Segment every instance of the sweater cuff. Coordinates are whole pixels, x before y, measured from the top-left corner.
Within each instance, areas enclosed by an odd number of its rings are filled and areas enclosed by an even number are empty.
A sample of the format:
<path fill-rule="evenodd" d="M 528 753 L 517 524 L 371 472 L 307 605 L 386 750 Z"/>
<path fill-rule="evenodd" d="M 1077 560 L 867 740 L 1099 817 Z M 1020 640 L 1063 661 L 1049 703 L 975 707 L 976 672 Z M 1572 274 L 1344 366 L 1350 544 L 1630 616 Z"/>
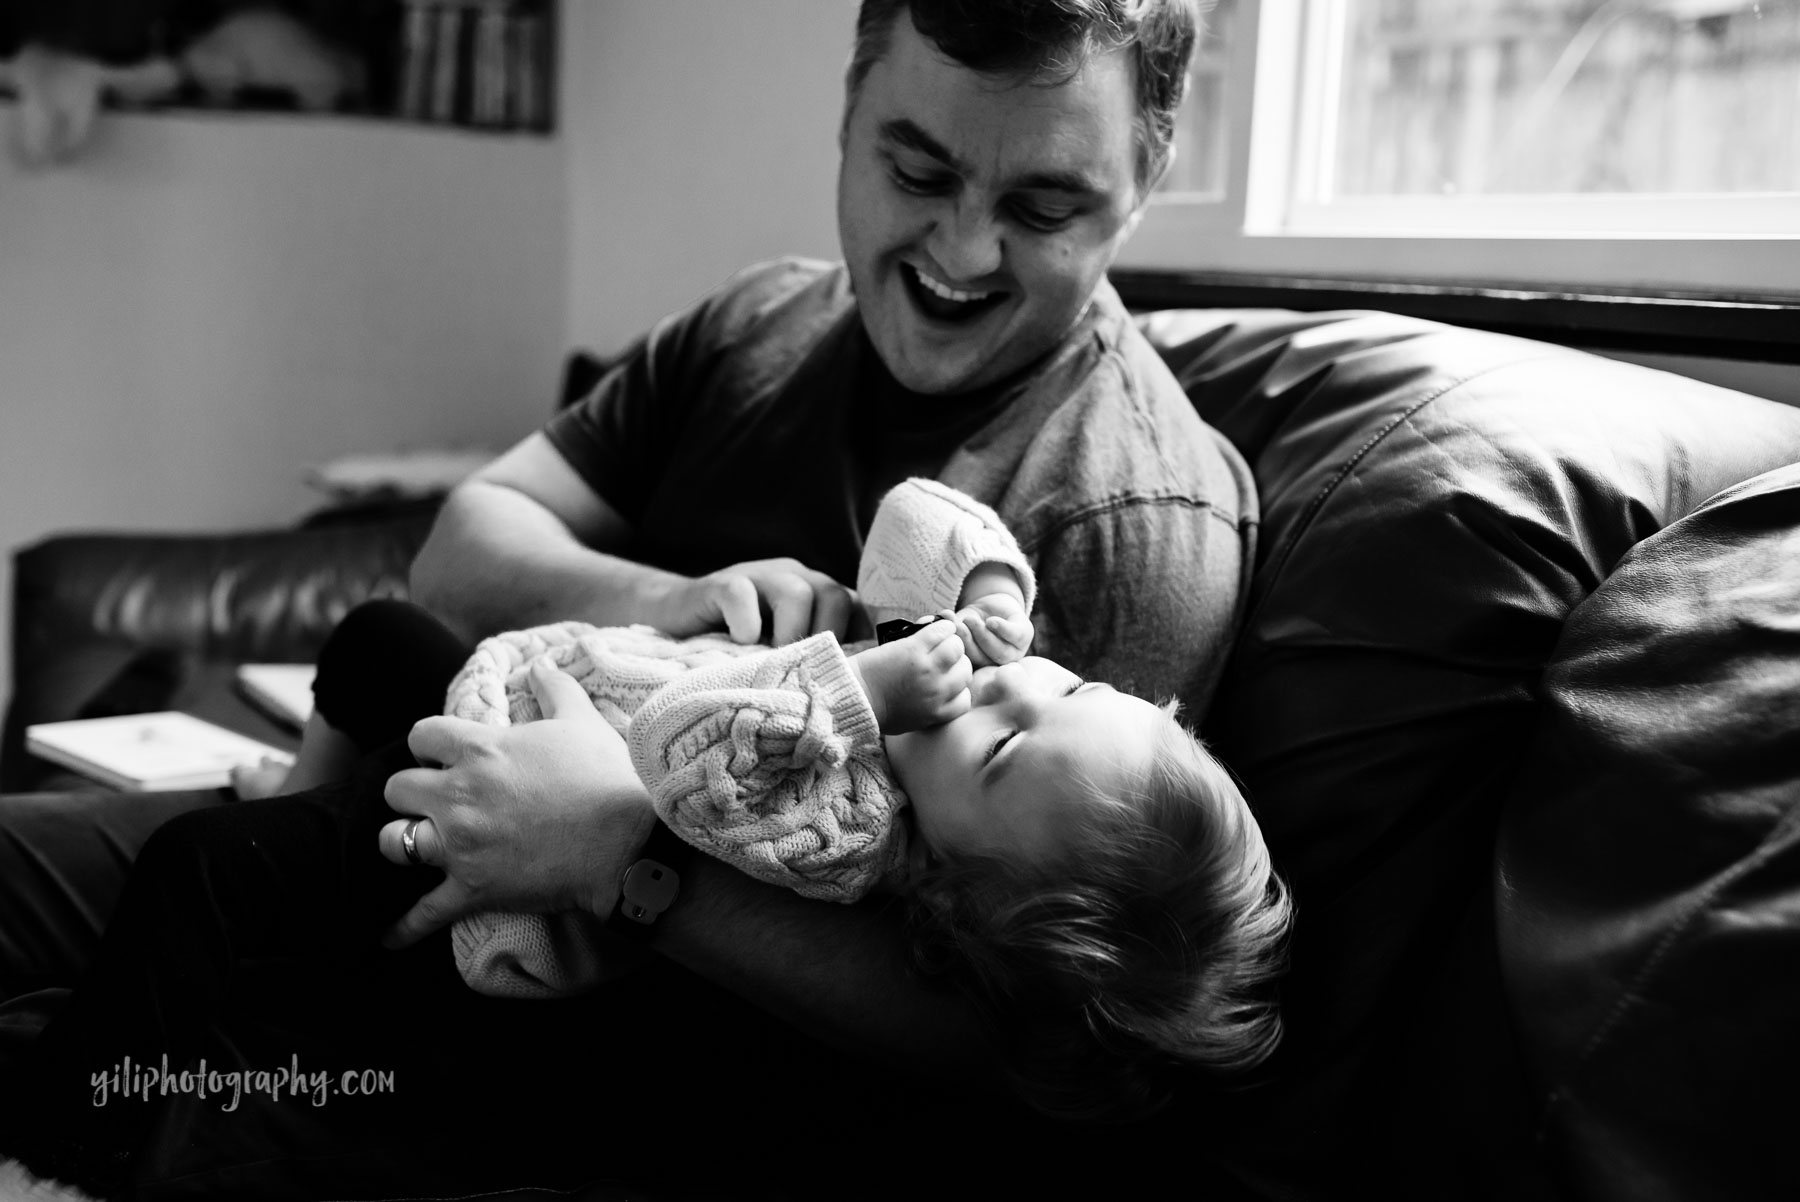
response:
<path fill-rule="evenodd" d="M 879 744 L 880 732 L 872 704 L 840 643 L 834 635 L 824 631 L 790 646 L 799 653 L 797 663 L 804 669 L 806 681 L 814 698 L 825 705 L 832 718 L 833 729 L 851 746 Z"/>
<path fill-rule="evenodd" d="M 957 606 L 968 574 L 982 563 L 997 562 L 1011 569 L 1018 578 L 1027 614 L 1035 603 L 1036 582 L 1031 568 L 1010 531 L 991 507 L 934 480 L 913 477 L 896 486 L 883 499 L 869 533 L 857 584 L 865 603 L 882 616 L 911 617 Z"/>

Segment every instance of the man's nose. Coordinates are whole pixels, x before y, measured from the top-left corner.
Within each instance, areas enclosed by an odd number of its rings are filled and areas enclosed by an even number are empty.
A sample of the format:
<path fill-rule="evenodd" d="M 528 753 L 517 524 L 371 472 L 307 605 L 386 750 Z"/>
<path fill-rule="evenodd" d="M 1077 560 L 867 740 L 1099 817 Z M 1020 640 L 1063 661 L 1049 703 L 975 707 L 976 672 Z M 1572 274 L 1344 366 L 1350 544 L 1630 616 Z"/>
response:
<path fill-rule="evenodd" d="M 999 226 L 986 211 L 974 204 L 956 203 L 940 218 L 934 230 L 928 250 L 937 265 L 952 277 L 945 283 L 961 286 L 974 285 L 1000 268 L 1003 257 L 1003 248 Z"/>

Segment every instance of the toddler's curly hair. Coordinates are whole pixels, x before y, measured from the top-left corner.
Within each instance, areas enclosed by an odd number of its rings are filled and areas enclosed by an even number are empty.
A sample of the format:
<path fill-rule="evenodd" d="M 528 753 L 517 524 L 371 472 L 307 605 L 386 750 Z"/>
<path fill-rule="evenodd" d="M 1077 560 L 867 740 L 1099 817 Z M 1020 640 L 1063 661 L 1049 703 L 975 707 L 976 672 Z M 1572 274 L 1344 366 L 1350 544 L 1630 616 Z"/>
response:
<path fill-rule="evenodd" d="M 910 891 L 909 929 L 916 961 L 928 973 L 945 975 L 971 996 L 1015 1090 L 1034 1108 L 1053 1117 L 1084 1122 L 1124 1122 L 1146 1117 L 1166 1105 L 1180 1081 L 1206 1077 L 1223 1086 L 1240 1082 L 1272 1053 L 1283 1032 L 1273 986 L 1283 967 L 1293 908 L 1290 893 L 1274 869 L 1259 826 L 1231 775 L 1179 721 L 1171 701 L 1150 765 L 1129 797 L 1096 794 L 1089 821 L 1057 863 L 1035 866 L 985 854 L 939 857 L 922 871 Z"/>

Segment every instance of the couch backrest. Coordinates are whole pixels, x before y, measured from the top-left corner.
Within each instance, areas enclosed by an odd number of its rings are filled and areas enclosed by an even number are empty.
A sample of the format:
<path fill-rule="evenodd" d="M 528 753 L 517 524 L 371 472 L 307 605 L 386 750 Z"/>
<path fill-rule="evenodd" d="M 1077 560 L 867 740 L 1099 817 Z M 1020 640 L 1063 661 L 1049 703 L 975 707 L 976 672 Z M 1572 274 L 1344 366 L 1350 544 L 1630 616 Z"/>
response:
<path fill-rule="evenodd" d="M 1419 1144 L 1456 1139 L 1455 1092 L 1493 1128 L 1521 1119 L 1530 1106 L 1496 988 L 1490 867 L 1499 803 L 1519 769 L 1538 715 L 1533 693 L 1571 609 L 1597 588 L 1631 547 L 1730 485 L 1800 457 L 1800 411 L 1679 377 L 1552 346 L 1384 314 L 1198 310 L 1150 314 L 1139 320 L 1206 418 L 1232 440 L 1249 462 L 1261 494 L 1262 524 L 1249 616 L 1204 732 L 1243 780 L 1299 901 L 1281 1085 L 1264 1105 L 1283 1118 L 1284 1141 L 1268 1151 L 1293 1167 L 1306 1160 L 1327 1179 L 1344 1171 L 1344 1146 L 1401 1153 L 1430 1173 L 1453 1161 L 1504 1160 L 1517 1148 L 1442 1149 L 1448 1161 L 1421 1155 Z"/>

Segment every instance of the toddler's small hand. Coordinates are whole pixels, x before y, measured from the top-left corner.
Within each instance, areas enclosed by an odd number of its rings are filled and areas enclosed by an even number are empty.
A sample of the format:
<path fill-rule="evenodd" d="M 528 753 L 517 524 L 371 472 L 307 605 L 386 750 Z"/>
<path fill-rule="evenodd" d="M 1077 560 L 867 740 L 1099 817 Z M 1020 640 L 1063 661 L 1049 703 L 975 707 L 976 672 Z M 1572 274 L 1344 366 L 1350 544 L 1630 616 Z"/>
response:
<path fill-rule="evenodd" d="M 849 661 L 863 683 L 883 734 L 899 734 L 948 721 L 969 710 L 968 686 L 973 669 L 959 634 L 957 623 L 941 619 L 905 638 L 858 653 Z"/>
<path fill-rule="evenodd" d="M 1019 598 L 1007 592 L 996 592 L 977 597 L 953 615 L 973 666 L 978 667 L 1001 665 L 1023 658 L 1031 643 L 1035 631 Z"/>

